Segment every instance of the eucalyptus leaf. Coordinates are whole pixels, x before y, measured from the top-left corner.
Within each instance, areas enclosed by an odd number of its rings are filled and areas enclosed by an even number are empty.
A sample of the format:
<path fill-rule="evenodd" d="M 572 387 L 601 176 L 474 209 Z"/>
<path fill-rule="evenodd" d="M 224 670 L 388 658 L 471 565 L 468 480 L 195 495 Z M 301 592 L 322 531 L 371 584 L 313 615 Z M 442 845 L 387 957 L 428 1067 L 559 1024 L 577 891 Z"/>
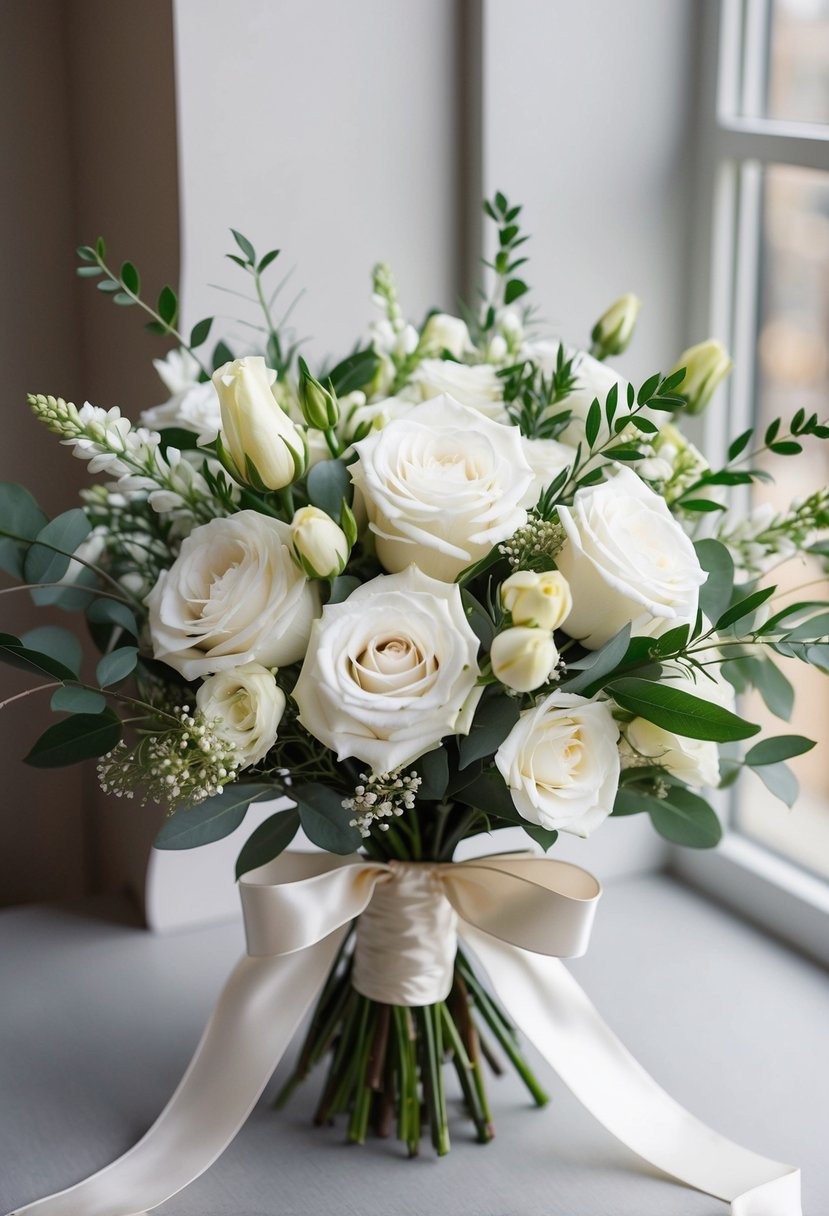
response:
<path fill-rule="evenodd" d="M 340 460 L 324 460 L 313 466 L 307 476 L 307 493 L 312 504 L 325 512 L 335 521 L 339 521 L 343 500 L 350 505 L 353 499 L 353 487 L 347 466 Z"/>
<path fill-rule="evenodd" d="M 734 564 L 730 553 L 725 545 L 713 539 L 704 539 L 696 542 L 694 546 L 700 565 L 708 574 L 707 580 L 700 590 L 699 605 L 706 618 L 712 622 L 718 620 L 726 610 L 732 599 L 734 576 Z"/>
<path fill-rule="evenodd" d="M 598 689 L 604 679 L 617 669 L 626 657 L 631 637 L 631 625 L 628 623 L 606 643 L 598 649 L 589 653 L 569 669 L 567 678 L 561 684 L 562 690 L 571 693 L 581 693 L 587 690 Z M 576 674 L 570 678 L 569 671 L 576 669 Z"/>
<path fill-rule="evenodd" d="M 517 722 L 520 714 L 518 703 L 500 691 L 492 689 L 485 692 L 477 708 L 469 735 L 458 738 L 459 760 L 459 768 L 463 769 L 476 760 L 493 753 L 505 739 Z"/>
<path fill-rule="evenodd" d="M 65 685 L 55 690 L 51 700 L 51 709 L 56 712 L 76 714 L 100 714 L 106 707 L 106 699 L 104 695 L 91 689 L 70 685 Z"/>
<path fill-rule="evenodd" d="M 154 847 L 163 850 L 182 850 L 201 846 L 223 838 L 235 830 L 242 822 L 249 806 L 253 802 L 281 797 L 281 790 L 272 785 L 258 784 L 230 783 L 221 793 L 207 799 L 193 807 L 176 810 L 164 823 L 154 841 Z"/>
<path fill-rule="evenodd" d="M 38 534 L 24 561 L 24 574 L 27 582 L 36 583 L 58 582 L 67 572 L 73 555 L 81 543 L 89 536 L 91 526 L 84 511 L 79 508 L 73 508 L 50 521 Z"/>
<path fill-rule="evenodd" d="M 752 767 L 772 764 L 792 758 L 810 751 L 815 745 L 814 741 L 805 737 L 797 735 L 767 737 L 750 748 L 746 753 L 744 758 L 746 764 Z"/>
<path fill-rule="evenodd" d="M 526 834 L 546 852 L 556 843 L 559 834 L 558 831 L 546 829 L 542 827 L 525 823 L 524 828 Z"/>
<path fill-rule="evenodd" d="M 17 578 L 23 578 L 23 558 L 26 548 L 26 542 L 34 540 L 48 522 L 48 518 L 27 489 L 18 483 L 5 482 L 0 484 L 0 530 L 11 533 L 12 537 L 0 536 L 0 567 Z"/>
<path fill-rule="evenodd" d="M 785 804 L 789 808 L 793 807 L 799 795 L 799 784 L 795 775 L 785 763 L 781 762 L 757 767 L 752 770 L 771 793 Z"/>
<path fill-rule="evenodd" d="M 75 681 L 77 677 L 75 672 L 50 656 L 27 648 L 18 637 L 7 634 L 0 634 L 0 661 L 9 665 L 51 680 L 66 681 Z"/>
<path fill-rule="evenodd" d="M 89 607 L 86 614 L 88 621 L 93 624 L 107 624 L 117 626 L 136 638 L 139 634 L 139 627 L 134 614 L 128 606 L 120 601 L 101 596 L 93 602 Z"/>
<path fill-rule="evenodd" d="M 82 661 L 82 648 L 79 639 L 70 630 L 57 626 L 48 625 L 34 628 L 21 635 L 20 640 L 24 648 L 49 656 L 77 675 Z"/>
<path fill-rule="evenodd" d="M 743 719 L 714 703 L 686 692 L 668 683 L 658 683 L 625 676 L 611 684 L 607 690 L 620 707 L 665 729 L 685 737 L 720 742 L 740 740 L 759 733 L 760 727 Z"/>
<path fill-rule="evenodd" d="M 320 848 L 336 854 L 349 854 L 359 849 L 362 839 L 359 828 L 349 826 L 353 814 L 344 808 L 342 795 L 319 783 L 309 783 L 290 788 L 288 794 L 296 802 L 302 828 L 310 840 Z"/>
<path fill-rule="evenodd" d="M 281 854 L 293 840 L 300 825 L 299 813 L 294 807 L 276 813 L 267 819 L 254 831 L 241 850 L 236 863 L 236 876 L 237 880 L 250 871 L 268 863 Z"/>
<path fill-rule="evenodd" d="M 438 801 L 443 798 L 446 793 L 449 780 L 449 770 L 448 755 L 445 747 L 441 746 L 426 753 L 417 759 L 412 766 L 422 780 L 417 792 L 417 801 Z"/>
<path fill-rule="evenodd" d="M 105 655 L 99 660 L 96 671 L 97 680 L 101 687 L 108 687 L 118 683 L 129 675 L 136 667 L 138 655 L 137 646 L 127 646 L 115 650 Z"/>
<path fill-rule="evenodd" d="M 490 771 L 483 773 L 474 780 L 454 794 L 455 801 L 474 808 L 496 818 L 505 820 L 510 823 L 525 826 L 526 822 L 517 810 L 507 787 L 499 773 Z"/>
<path fill-rule="evenodd" d="M 121 721 L 110 708 L 98 713 L 73 715 L 49 727 L 34 745 L 23 761 L 31 766 L 43 768 L 67 766 L 89 758 L 98 757 L 112 750 L 121 738 L 122 730 Z"/>
<path fill-rule="evenodd" d="M 672 843 L 695 848 L 708 848 L 716 846 L 722 838 L 722 828 L 716 813 L 705 800 L 688 790 L 680 787 L 671 787 L 665 799 L 649 798 L 646 809 L 657 832 Z"/>

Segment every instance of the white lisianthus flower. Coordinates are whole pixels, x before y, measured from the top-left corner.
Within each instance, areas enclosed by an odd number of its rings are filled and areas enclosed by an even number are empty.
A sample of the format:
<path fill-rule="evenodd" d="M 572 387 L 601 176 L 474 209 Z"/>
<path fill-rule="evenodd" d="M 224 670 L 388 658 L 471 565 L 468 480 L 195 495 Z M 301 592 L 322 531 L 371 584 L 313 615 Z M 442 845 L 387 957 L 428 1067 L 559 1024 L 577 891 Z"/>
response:
<path fill-rule="evenodd" d="M 526 510 L 522 506 L 532 475 L 522 450 L 518 429 L 490 421 L 446 396 L 424 404 L 355 445 L 360 459 L 351 466 L 351 476 L 365 503 L 380 562 L 390 573 L 402 570 L 414 562 L 428 575 L 449 582 L 470 563 L 477 561 L 526 522 Z"/>
<path fill-rule="evenodd" d="M 225 364 L 213 373 L 213 384 L 218 395 L 221 413 L 221 436 L 242 481 L 250 481 L 253 471 L 249 466 L 249 461 L 255 467 L 255 479 L 268 489 L 277 490 L 290 485 L 307 467 L 307 450 L 304 432 L 294 424 L 277 402 L 271 390 L 277 373 L 268 368 L 262 356 L 248 356 Z"/>
<path fill-rule="evenodd" d="M 290 555 L 291 531 L 288 525 L 252 510 L 244 510 L 226 518 L 218 518 L 196 529 L 184 540 L 178 557 L 170 569 L 162 573 L 147 598 L 150 631 L 155 658 L 178 670 L 188 681 L 254 661 L 269 667 L 291 664 L 304 655 L 313 619 L 321 609 L 317 584 L 308 581 Z"/>
<path fill-rule="evenodd" d="M 714 787 L 719 784 L 719 748 L 715 742 L 694 739 L 679 735 L 640 718 L 636 718 L 623 727 L 624 738 L 637 757 L 647 758 L 693 788 Z M 733 712 L 735 707 L 735 691 L 715 668 L 711 668 L 712 678 L 700 675 L 695 678 L 677 664 L 666 664 L 664 668 L 665 685 L 718 705 Z"/>
<path fill-rule="evenodd" d="M 474 350 L 468 327 L 462 319 L 448 314 L 434 313 L 428 319 L 423 329 L 420 340 L 420 347 L 425 353 L 439 356 L 443 350 L 448 350 L 452 357 L 459 360 Z"/>
<path fill-rule="evenodd" d="M 531 626 L 552 631 L 560 627 L 566 619 L 572 608 L 572 596 L 567 581 L 560 571 L 556 570 L 539 573 L 527 570 L 518 570 L 507 578 L 501 585 L 500 593 L 502 605 L 511 615 L 514 624 Z"/>
<path fill-rule="evenodd" d="M 547 681 L 556 665 L 559 657 L 551 632 L 545 629 L 518 625 L 501 631 L 492 641 L 490 656 L 493 674 L 503 684 L 516 691 L 525 692 L 534 691 Z"/>
<path fill-rule="evenodd" d="M 586 838 L 607 817 L 612 809 L 619 782 L 620 761 L 617 743 L 619 730 L 607 703 L 561 692 L 554 692 L 533 709 L 525 711 L 495 754 L 495 762 L 509 789 L 516 809 L 527 820 L 548 830 L 559 830 Z"/>
<path fill-rule="evenodd" d="M 370 764 L 374 772 L 385 773 L 409 764 L 425 752 L 434 749 L 447 734 L 467 734 L 482 689 L 476 686 L 479 673 L 477 661 L 478 641 L 466 618 L 458 585 L 439 582 L 412 566 L 400 574 L 378 577 L 356 589 L 345 601 L 324 607 L 322 618 L 314 623 L 305 661 L 293 694 L 300 710 L 300 721 L 313 736 L 337 753 L 338 760 L 353 756 Z"/>
<path fill-rule="evenodd" d="M 663 500 L 629 469 L 622 468 L 606 482 L 577 491 L 572 507 L 559 507 L 558 516 L 567 538 L 555 561 L 568 581 L 574 605 L 567 621 L 567 632 L 590 650 L 600 647 L 630 621 L 634 634 L 656 637 L 674 627 L 695 621 L 700 588 L 707 576 L 700 565 L 692 543 Z"/>
<path fill-rule="evenodd" d="M 503 397 L 503 381 L 498 376 L 495 368 L 487 364 L 470 365 L 437 359 L 426 359 L 419 365 L 412 378 L 412 385 L 419 393 L 421 400 L 426 401 L 445 395 L 490 419 L 502 423 L 509 421 Z"/>
<path fill-rule="evenodd" d="M 257 663 L 250 663 L 211 675 L 199 688 L 196 695 L 197 706 L 211 723 L 218 719 L 216 732 L 235 747 L 234 759 L 238 768 L 246 768 L 263 759 L 275 742 L 279 725 L 285 709 L 286 698 L 269 669 Z"/>

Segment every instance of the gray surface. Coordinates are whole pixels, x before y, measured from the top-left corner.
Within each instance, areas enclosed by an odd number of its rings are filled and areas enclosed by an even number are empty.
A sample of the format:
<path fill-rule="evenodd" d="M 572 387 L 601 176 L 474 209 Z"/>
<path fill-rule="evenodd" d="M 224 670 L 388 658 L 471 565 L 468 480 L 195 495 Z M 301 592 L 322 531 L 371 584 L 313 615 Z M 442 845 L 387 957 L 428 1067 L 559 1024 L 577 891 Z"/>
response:
<path fill-rule="evenodd" d="M 152 1122 L 181 1076 L 214 999 L 242 944 L 237 923 L 158 939 L 113 917 L 117 909 L 30 907 L 0 914 L 0 1208 L 2 1212 L 78 1180 L 126 1150 Z M 591 953 L 572 968 L 624 1041 L 675 1097 L 718 1130 L 768 1155 L 803 1166 L 806 1213 L 829 1211 L 829 1163 L 826 1159 L 829 989 L 824 973 L 666 878 L 647 878 L 611 885 L 604 897 Z M 339 1129 L 316 1130 L 308 1125 L 316 1078 L 284 1113 L 274 1114 L 262 1102 L 235 1142 L 210 1171 L 159 1211 L 175 1216 L 444 1216 L 714 1216 L 726 1207 L 650 1171 L 599 1127 L 552 1076 L 547 1076 L 555 1101 L 541 1112 L 529 1108 L 519 1085 L 509 1078 L 491 1084 L 499 1137 L 487 1147 L 470 1143 L 466 1124 L 458 1119 L 450 1158 L 403 1160 L 395 1142 L 373 1142 L 364 1149 L 345 1146 Z"/>

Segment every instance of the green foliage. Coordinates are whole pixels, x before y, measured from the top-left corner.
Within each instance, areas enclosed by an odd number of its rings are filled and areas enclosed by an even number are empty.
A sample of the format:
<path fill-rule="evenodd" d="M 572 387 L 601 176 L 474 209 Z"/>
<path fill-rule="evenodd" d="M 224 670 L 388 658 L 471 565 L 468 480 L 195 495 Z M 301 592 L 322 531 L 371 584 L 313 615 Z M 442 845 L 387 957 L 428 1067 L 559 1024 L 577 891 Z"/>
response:
<path fill-rule="evenodd" d="M 498 371 L 506 408 L 511 420 L 526 437 L 540 439 L 556 438 L 571 420 L 571 412 L 568 408 L 556 409 L 573 391 L 577 383 L 577 377 L 574 371 L 574 357 L 566 358 L 564 347 L 560 344 L 557 352 L 555 369 L 547 375 L 530 359 Z"/>
<path fill-rule="evenodd" d="M 270 862 L 282 853 L 293 840 L 300 825 L 299 813 L 294 807 L 274 814 L 264 821 L 251 835 L 241 850 L 236 863 L 236 876 L 237 880 L 246 873 Z"/>
<path fill-rule="evenodd" d="M 725 545 L 714 539 L 705 539 L 695 542 L 694 548 L 701 566 L 708 574 L 707 580 L 700 590 L 699 607 L 709 621 L 717 621 L 729 606 L 732 600 L 734 577 L 734 565 L 731 555 Z"/>
<path fill-rule="evenodd" d="M 744 758 L 746 764 L 753 767 L 774 764 L 804 754 L 814 748 L 816 742 L 802 736 L 795 735 L 767 737 L 750 748 Z"/>
<path fill-rule="evenodd" d="M 737 741 L 759 733 L 760 727 L 748 722 L 718 705 L 667 683 L 650 682 L 637 677 L 624 677 L 613 682 L 608 688 L 609 693 L 621 708 L 664 729 L 685 737 L 719 742 Z"/>
<path fill-rule="evenodd" d="M 260 784 L 233 784 L 226 786 L 222 793 L 207 799 L 194 807 L 176 811 L 166 820 L 155 839 L 153 847 L 164 850 L 177 850 L 194 848 L 224 838 L 241 825 L 251 802 L 280 797 L 280 791 L 272 785 Z"/>
<path fill-rule="evenodd" d="M 21 635 L 20 640 L 24 648 L 50 657 L 76 675 L 79 673 L 82 659 L 82 650 L 80 642 L 74 633 L 67 629 L 58 626 L 46 625 L 34 628 Z"/>
<path fill-rule="evenodd" d="M 53 692 L 50 705 L 53 711 L 74 714 L 99 714 L 106 708 L 106 699 L 104 695 L 91 689 L 68 685 L 64 685 Z"/>
<path fill-rule="evenodd" d="M 18 483 L 0 483 L 0 567 L 17 578 L 23 578 L 23 561 L 28 545 L 41 532 L 48 522 L 48 518 L 29 491 Z"/>
<path fill-rule="evenodd" d="M 445 796 L 449 782 L 449 760 L 446 748 L 442 746 L 426 753 L 417 759 L 414 765 L 418 775 L 421 779 L 421 784 L 417 792 L 417 802 L 434 801 L 439 801 Z"/>
<path fill-rule="evenodd" d="M 608 677 L 617 670 L 624 661 L 628 653 L 631 637 L 631 625 L 627 624 L 603 646 L 592 652 L 588 652 L 580 659 L 568 663 L 567 676 L 561 683 L 562 691 L 590 696 L 601 688 Z M 571 677 L 570 672 L 576 672 Z"/>
<path fill-rule="evenodd" d="M 77 677 L 75 672 L 64 664 L 51 656 L 32 649 L 26 646 L 21 639 L 9 634 L 0 633 L 0 661 L 17 668 L 53 681 L 75 681 Z"/>
<path fill-rule="evenodd" d="M 312 504 L 325 512 L 335 520 L 339 520 L 343 501 L 350 505 L 353 499 L 353 487 L 347 466 L 340 460 L 325 460 L 314 465 L 308 473 L 306 485 L 309 499 Z"/>
<path fill-rule="evenodd" d="M 86 759 L 100 756 L 112 750 L 121 738 L 122 730 L 121 721 L 111 709 L 107 708 L 103 712 L 75 714 L 49 727 L 34 745 L 23 761 L 31 766 L 45 768 L 68 766 Z"/>
<path fill-rule="evenodd" d="M 24 576 L 27 582 L 36 583 L 57 582 L 66 574 L 73 554 L 90 533 L 91 527 L 84 511 L 79 508 L 73 508 L 50 521 L 38 534 L 24 561 Z"/>
<path fill-rule="evenodd" d="M 462 771 L 475 760 L 491 754 L 500 746 L 518 720 L 520 712 L 519 703 L 514 699 L 509 697 L 499 688 L 493 687 L 485 690 L 475 714 L 470 732 L 467 736 L 462 736 L 458 738 L 459 767 Z"/>
<path fill-rule="evenodd" d="M 358 350 L 337 364 L 322 377 L 323 381 L 330 384 L 336 396 L 344 396 L 354 391 L 367 389 L 374 377 L 379 365 L 379 357 L 373 349 Z"/>
<path fill-rule="evenodd" d="M 287 794 L 296 804 L 302 828 L 310 840 L 320 848 L 336 854 L 349 854 L 359 849 L 362 839 L 358 829 L 350 826 L 351 813 L 342 806 L 342 795 L 319 783 L 313 782 L 291 787 Z"/>
<path fill-rule="evenodd" d="M 106 654 L 99 660 L 96 671 L 97 680 L 101 687 L 107 687 L 117 684 L 128 676 L 136 667 L 138 656 L 137 646 L 126 646 Z"/>
<path fill-rule="evenodd" d="M 515 272 L 528 261 L 525 256 L 517 256 L 517 251 L 529 238 L 521 233 L 517 221 L 522 208 L 518 206 L 511 206 L 502 192 L 497 192 L 492 200 L 483 202 L 484 213 L 497 225 L 498 239 L 498 248 L 492 261 L 485 262 L 494 272 L 501 291 L 504 305 L 511 305 L 524 296 L 529 290 L 527 283 L 515 276 Z"/>

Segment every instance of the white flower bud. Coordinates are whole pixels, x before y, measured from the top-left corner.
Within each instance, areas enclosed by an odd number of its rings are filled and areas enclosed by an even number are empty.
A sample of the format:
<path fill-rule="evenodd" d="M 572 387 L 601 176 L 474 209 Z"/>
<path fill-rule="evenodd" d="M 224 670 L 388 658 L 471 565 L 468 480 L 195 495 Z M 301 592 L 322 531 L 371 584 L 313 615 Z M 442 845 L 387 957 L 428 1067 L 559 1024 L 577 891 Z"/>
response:
<path fill-rule="evenodd" d="M 501 601 L 505 610 L 511 613 L 513 624 L 533 626 L 552 631 L 562 625 L 572 608 L 572 598 L 568 582 L 558 570 L 539 573 L 519 569 L 507 578 L 501 586 Z"/>
<path fill-rule="evenodd" d="M 234 477 L 259 489 L 277 490 L 289 485 L 303 473 L 307 460 L 304 436 L 277 404 L 270 388 L 277 374 L 267 367 L 262 356 L 249 356 L 225 364 L 213 373 L 213 382 L 219 397 L 222 424 L 220 452 L 230 457 L 232 465 L 229 469 Z"/>
<path fill-rule="evenodd" d="M 517 691 L 524 692 L 533 691 L 546 682 L 558 660 L 558 653 L 550 631 L 522 626 L 506 629 L 493 639 L 490 655 L 493 673 L 500 682 Z"/>
<path fill-rule="evenodd" d="M 591 334 L 594 355 L 602 360 L 609 355 L 618 355 L 624 352 L 632 338 L 641 304 L 640 300 L 633 294 L 627 294 L 614 302 L 602 315 L 596 323 Z"/>
<path fill-rule="evenodd" d="M 428 318 L 421 335 L 420 343 L 423 353 L 440 356 L 445 349 L 455 358 L 459 360 L 473 349 L 468 327 L 462 319 L 446 314 L 436 313 Z"/>
<path fill-rule="evenodd" d="M 342 573 L 350 553 L 350 545 L 343 530 L 324 511 L 312 506 L 305 506 L 295 513 L 291 527 L 293 549 L 299 564 L 310 578 L 331 579 Z"/>
<path fill-rule="evenodd" d="M 700 413 L 708 403 L 715 390 L 728 374 L 733 366 L 729 353 L 721 343 L 714 339 L 709 339 L 690 348 L 681 355 L 672 371 L 685 370 L 685 377 L 675 389 L 686 398 L 688 412 L 695 414 Z"/>
<path fill-rule="evenodd" d="M 219 719 L 216 731 L 220 737 L 234 745 L 239 768 L 245 768 L 263 759 L 276 740 L 278 727 L 285 709 L 286 697 L 267 668 L 254 662 L 209 676 L 199 688 L 196 695 L 196 704 L 210 722 Z M 209 750 L 211 745 L 202 743 L 203 750 Z"/>

